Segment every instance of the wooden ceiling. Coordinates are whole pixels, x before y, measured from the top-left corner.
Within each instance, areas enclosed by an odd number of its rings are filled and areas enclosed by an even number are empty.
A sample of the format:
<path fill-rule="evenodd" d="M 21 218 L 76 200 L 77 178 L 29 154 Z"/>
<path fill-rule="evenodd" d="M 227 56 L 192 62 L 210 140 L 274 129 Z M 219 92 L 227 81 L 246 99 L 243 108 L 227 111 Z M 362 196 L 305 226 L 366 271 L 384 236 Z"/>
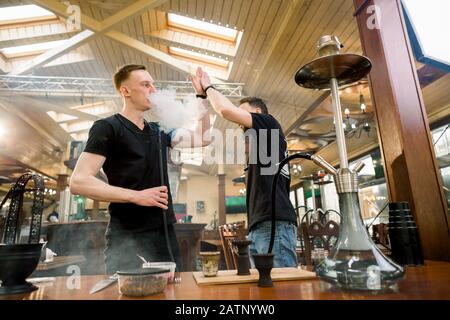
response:
<path fill-rule="evenodd" d="M 227 81 L 245 83 L 245 95 L 259 96 L 266 100 L 270 111 L 280 122 L 287 134 L 301 126 L 309 130 L 322 130 L 325 123 L 319 122 L 303 123 L 315 116 L 330 116 L 329 100 L 323 92 L 304 89 L 297 86 L 294 81 L 294 74 L 303 65 L 317 56 L 316 45 L 319 38 L 326 34 L 336 35 L 344 45 L 343 52 L 362 53 L 356 22 L 353 16 L 354 8 L 352 0 L 168 0 L 153 8 L 139 11 L 130 18 L 119 16 L 123 12 L 129 12 L 141 1 L 97 0 L 69 1 L 81 8 L 82 22 L 98 29 L 84 41 L 24 73 L 42 76 L 60 76 L 110 78 L 118 66 L 131 63 L 145 64 L 155 80 L 185 80 L 188 73 L 195 65 L 167 58 L 168 45 L 196 48 L 196 41 L 186 42 L 187 38 L 177 37 L 167 38 L 167 12 L 175 13 L 243 31 L 238 51 L 231 55 L 233 65 Z M 12 95 L 1 94 L 0 99 L 0 109 L 2 121 L 11 127 L 8 148 L 1 147 L 1 153 L 55 176 L 65 170 L 61 164 L 66 154 L 67 145 L 72 138 L 48 115 L 46 111 L 73 112 L 73 107 L 84 103 L 88 104 L 103 99 L 86 99 L 80 103 L 80 96 L 67 97 Z M 446 75 L 426 87 L 423 92 L 427 110 L 434 121 L 448 115 L 450 76 Z M 13 43 L 22 44 L 43 41 L 37 36 L 38 28 L 42 34 L 45 27 L 40 23 L 26 29 L 22 26 L 0 26 L 0 49 Z M 52 22 L 55 32 L 46 32 L 45 41 L 74 38 L 74 31 L 65 29 L 64 11 L 54 10 L 62 19 Z M 352 139 L 348 141 L 349 154 L 356 154 L 378 143 L 374 134 L 368 138 Z M 8 63 L 0 59 L 0 72 L 6 73 L 23 68 L 35 57 L 11 59 Z M 57 8 L 54 0 L 19 1 L 10 0 L 1 2 L 0 7 L 28 3 L 36 3 L 51 10 Z M 359 93 L 343 91 L 341 97 L 350 106 L 358 106 Z M 108 101 L 109 109 L 97 116 L 106 116 L 121 109 L 119 99 Z M 328 161 L 338 158 L 332 142 L 322 151 Z M 237 127 L 218 118 L 213 126 L 220 130 Z M 208 174 L 217 174 L 217 165 L 204 166 L 198 171 Z M 242 170 L 242 166 L 230 166 L 227 170 L 232 177 L 239 176 Z M 97 26 L 100 21 L 107 21 L 111 27 L 108 31 Z M 210 52 L 220 52 L 220 48 L 205 44 Z M 366 102 L 370 105 L 370 93 L 365 89 Z M 107 19 L 112 17 L 117 18 L 118 23 Z"/>

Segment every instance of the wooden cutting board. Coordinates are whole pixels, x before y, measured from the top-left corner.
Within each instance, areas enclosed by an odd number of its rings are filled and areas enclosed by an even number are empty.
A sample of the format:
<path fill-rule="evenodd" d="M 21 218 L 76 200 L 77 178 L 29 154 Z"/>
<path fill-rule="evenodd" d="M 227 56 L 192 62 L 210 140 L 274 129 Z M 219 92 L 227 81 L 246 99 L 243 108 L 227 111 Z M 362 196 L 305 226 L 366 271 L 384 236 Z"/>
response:
<path fill-rule="evenodd" d="M 247 283 L 258 282 L 259 278 L 259 272 L 255 269 L 250 269 L 251 275 L 239 276 L 237 274 L 237 270 L 219 270 L 217 276 L 213 277 L 207 277 L 203 276 L 202 272 L 193 272 L 193 275 L 196 281 L 198 286 L 207 285 L 224 284 L 243 283 Z M 309 279 L 316 278 L 316 273 L 305 270 L 294 268 L 272 268 L 271 275 L 272 281 L 281 281 L 294 280 Z"/>

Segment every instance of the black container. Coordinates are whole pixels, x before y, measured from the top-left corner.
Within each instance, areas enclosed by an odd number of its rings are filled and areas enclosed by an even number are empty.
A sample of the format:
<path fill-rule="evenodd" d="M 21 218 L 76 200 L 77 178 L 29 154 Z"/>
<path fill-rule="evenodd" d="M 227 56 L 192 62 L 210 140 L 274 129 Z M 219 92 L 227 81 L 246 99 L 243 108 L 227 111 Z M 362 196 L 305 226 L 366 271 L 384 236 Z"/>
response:
<path fill-rule="evenodd" d="M 272 287 L 273 285 L 271 275 L 270 276 L 273 265 L 274 253 L 268 253 L 266 254 L 254 254 L 253 257 L 256 269 L 258 270 L 259 274 L 259 279 L 258 286 L 261 287 Z"/>
<path fill-rule="evenodd" d="M 389 220 L 388 229 L 391 246 L 391 258 L 402 265 L 411 266 L 423 265 L 424 263 L 417 226 L 411 213 L 407 202 L 399 202 L 397 203 L 389 203 Z"/>
<path fill-rule="evenodd" d="M 238 248 L 237 267 L 238 270 L 237 275 L 250 275 L 250 262 L 248 250 L 248 246 L 253 242 L 249 240 L 234 240 L 233 239 L 232 244 Z"/>
<path fill-rule="evenodd" d="M 16 294 L 30 292 L 39 288 L 26 281 L 26 278 L 30 276 L 37 266 L 41 255 L 42 243 L 36 244 L 22 244 L 0 245 L 0 279 L 2 283 L 0 287 L 0 295 L 7 294 Z"/>

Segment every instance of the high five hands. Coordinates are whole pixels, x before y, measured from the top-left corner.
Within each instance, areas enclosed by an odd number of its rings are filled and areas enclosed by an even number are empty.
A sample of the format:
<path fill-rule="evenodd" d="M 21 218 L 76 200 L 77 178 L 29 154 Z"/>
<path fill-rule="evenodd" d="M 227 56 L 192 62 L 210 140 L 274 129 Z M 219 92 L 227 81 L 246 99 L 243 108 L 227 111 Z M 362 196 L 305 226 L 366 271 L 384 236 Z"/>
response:
<path fill-rule="evenodd" d="M 195 75 L 189 75 L 189 79 L 191 82 L 195 90 L 197 95 L 207 96 L 206 95 L 206 91 L 205 93 L 204 88 L 206 88 L 211 85 L 211 81 L 208 74 L 201 69 L 201 67 L 198 67 Z"/>

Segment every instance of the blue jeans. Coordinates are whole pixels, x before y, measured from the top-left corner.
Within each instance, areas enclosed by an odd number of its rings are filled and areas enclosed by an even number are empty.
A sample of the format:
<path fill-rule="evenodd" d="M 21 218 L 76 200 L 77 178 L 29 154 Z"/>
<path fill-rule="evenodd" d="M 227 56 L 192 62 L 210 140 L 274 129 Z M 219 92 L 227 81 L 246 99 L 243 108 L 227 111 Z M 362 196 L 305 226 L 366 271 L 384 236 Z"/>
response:
<path fill-rule="evenodd" d="M 296 267 L 298 264 L 296 253 L 297 228 L 294 223 L 287 221 L 276 221 L 276 226 L 274 242 L 272 252 L 274 255 L 274 267 Z M 252 255 L 258 253 L 267 253 L 270 241 L 271 231 L 271 221 L 263 221 L 254 226 L 250 232 L 247 239 L 252 241 L 249 247 L 250 259 L 252 268 L 254 268 L 254 263 Z"/>

